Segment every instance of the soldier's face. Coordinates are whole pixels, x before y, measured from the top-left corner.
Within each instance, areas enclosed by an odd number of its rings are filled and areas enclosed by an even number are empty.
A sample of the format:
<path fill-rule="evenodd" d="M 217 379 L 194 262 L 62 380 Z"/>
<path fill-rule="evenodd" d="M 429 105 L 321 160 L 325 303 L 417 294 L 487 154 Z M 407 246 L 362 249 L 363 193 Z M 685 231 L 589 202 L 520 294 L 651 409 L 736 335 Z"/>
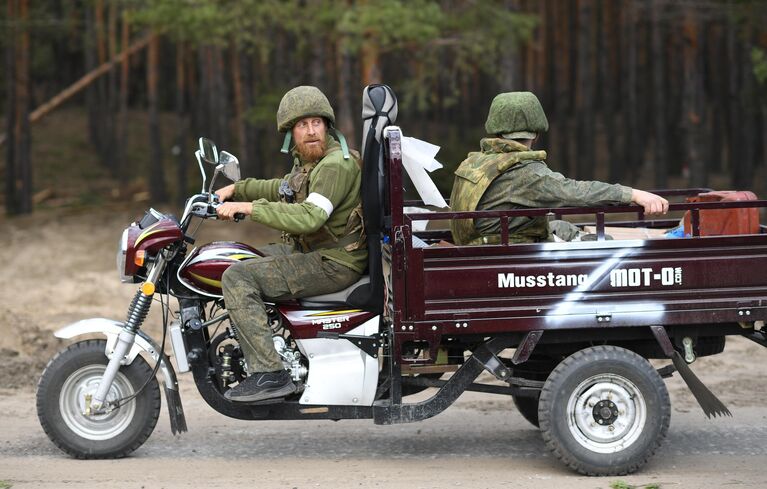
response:
<path fill-rule="evenodd" d="M 321 158 L 326 149 L 325 141 L 326 133 L 326 127 L 324 119 L 320 117 L 308 117 L 298 121 L 294 126 L 292 130 L 293 138 L 296 143 L 297 149 L 303 160 L 308 161 L 315 161 Z"/>

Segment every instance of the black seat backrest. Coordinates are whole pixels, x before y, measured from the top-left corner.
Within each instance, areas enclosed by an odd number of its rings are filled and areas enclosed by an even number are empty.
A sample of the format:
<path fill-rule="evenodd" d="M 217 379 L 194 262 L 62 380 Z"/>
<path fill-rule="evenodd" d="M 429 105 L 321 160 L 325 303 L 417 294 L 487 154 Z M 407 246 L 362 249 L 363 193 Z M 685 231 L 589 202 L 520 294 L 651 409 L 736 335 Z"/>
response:
<path fill-rule="evenodd" d="M 369 258 L 368 273 L 370 277 L 370 284 L 366 287 L 360 287 L 352 293 L 348 299 L 349 304 L 378 313 L 383 312 L 384 286 L 381 257 L 381 239 L 386 231 L 385 224 L 389 208 L 386 190 L 385 160 L 384 156 L 383 135 L 384 128 L 395 123 L 398 110 L 397 98 L 391 88 L 386 85 L 373 84 L 363 90 L 362 115 L 364 122 L 362 138 L 362 156 L 363 160 L 361 190 L 361 195 Z"/>

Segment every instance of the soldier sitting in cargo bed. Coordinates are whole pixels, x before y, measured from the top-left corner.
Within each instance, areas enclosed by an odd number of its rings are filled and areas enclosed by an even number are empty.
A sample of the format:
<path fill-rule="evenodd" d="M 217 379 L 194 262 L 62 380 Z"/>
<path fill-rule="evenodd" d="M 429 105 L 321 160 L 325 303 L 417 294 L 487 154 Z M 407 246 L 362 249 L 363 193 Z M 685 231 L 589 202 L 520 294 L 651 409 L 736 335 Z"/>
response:
<path fill-rule="evenodd" d="M 497 95 L 491 105 L 485 127 L 491 136 L 480 141 L 481 152 L 471 152 L 457 169 L 451 197 L 452 211 L 501 210 L 571 206 L 594 206 L 635 203 L 642 206 L 647 214 L 667 213 L 669 201 L 657 195 L 617 184 L 611 184 L 595 181 L 579 181 L 566 178 L 561 174 L 551 171 L 546 164 L 547 152 L 530 150 L 537 135 L 548 130 L 548 123 L 538 98 L 531 92 L 510 92 Z M 569 241 L 582 234 L 578 227 L 564 221 L 553 221 L 549 223 L 545 217 L 511 217 L 509 224 L 509 243 L 518 243 L 550 241 L 553 233 L 563 240 Z M 496 218 L 452 220 L 451 229 L 455 245 L 500 243 L 500 220 Z"/>

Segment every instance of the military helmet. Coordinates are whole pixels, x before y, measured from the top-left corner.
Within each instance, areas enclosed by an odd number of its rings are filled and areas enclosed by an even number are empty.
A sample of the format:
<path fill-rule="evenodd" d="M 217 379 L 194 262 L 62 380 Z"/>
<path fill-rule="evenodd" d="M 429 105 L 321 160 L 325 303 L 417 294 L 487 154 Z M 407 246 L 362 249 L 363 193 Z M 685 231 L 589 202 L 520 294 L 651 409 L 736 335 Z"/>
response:
<path fill-rule="evenodd" d="M 335 124 L 335 119 L 334 112 L 326 96 L 317 88 L 313 86 L 298 86 L 288 91 L 281 100 L 277 112 L 277 127 L 279 132 L 285 133 L 292 129 L 295 123 L 299 120 L 306 117 L 317 116 L 325 118 L 331 126 Z"/>
<path fill-rule="evenodd" d="M 487 134 L 501 135 L 508 139 L 534 139 L 538 133 L 546 132 L 548 128 L 548 123 L 543 109 L 536 95 L 530 92 L 505 92 L 497 95 L 492 101 L 485 127 Z"/>

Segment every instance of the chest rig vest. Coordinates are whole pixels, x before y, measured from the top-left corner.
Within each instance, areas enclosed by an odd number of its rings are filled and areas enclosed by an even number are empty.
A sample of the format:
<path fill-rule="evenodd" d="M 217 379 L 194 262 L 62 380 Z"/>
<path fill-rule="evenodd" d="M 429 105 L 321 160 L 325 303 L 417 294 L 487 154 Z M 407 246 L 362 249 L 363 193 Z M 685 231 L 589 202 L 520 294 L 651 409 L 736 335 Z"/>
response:
<path fill-rule="evenodd" d="M 315 232 L 301 235 L 295 235 L 283 232 L 282 238 L 285 243 L 292 244 L 304 253 L 323 249 L 342 248 L 350 252 L 366 246 L 364 230 L 363 216 L 361 203 L 358 203 L 352 210 L 341 235 L 337 236 L 330 228 L 327 223 Z M 296 164 L 287 179 L 281 182 L 279 193 L 280 201 L 287 203 L 303 203 L 309 195 L 308 191 L 312 173 L 319 162 L 310 162 L 302 165 Z M 341 151 L 341 147 L 330 148 L 325 156 L 337 151 Z M 352 150 L 351 154 L 356 162 L 360 161 L 359 154 Z"/>
<path fill-rule="evenodd" d="M 521 162 L 525 161 L 546 159 L 546 151 L 531 151 L 525 146 L 512 140 L 496 139 L 487 138 L 481 141 L 482 152 L 472 152 L 455 172 L 456 177 L 451 195 L 451 209 L 456 212 L 481 210 L 477 206 L 488 188 L 497 177 Z M 451 230 L 455 245 L 497 244 L 501 242 L 500 235 L 481 235 L 476 229 L 473 219 L 452 219 Z M 546 241 L 549 236 L 548 222 L 545 217 L 534 217 L 521 227 L 509 230 L 509 243 L 520 243 Z M 514 189 L 510 188 L 504 191 L 513 193 Z"/>

